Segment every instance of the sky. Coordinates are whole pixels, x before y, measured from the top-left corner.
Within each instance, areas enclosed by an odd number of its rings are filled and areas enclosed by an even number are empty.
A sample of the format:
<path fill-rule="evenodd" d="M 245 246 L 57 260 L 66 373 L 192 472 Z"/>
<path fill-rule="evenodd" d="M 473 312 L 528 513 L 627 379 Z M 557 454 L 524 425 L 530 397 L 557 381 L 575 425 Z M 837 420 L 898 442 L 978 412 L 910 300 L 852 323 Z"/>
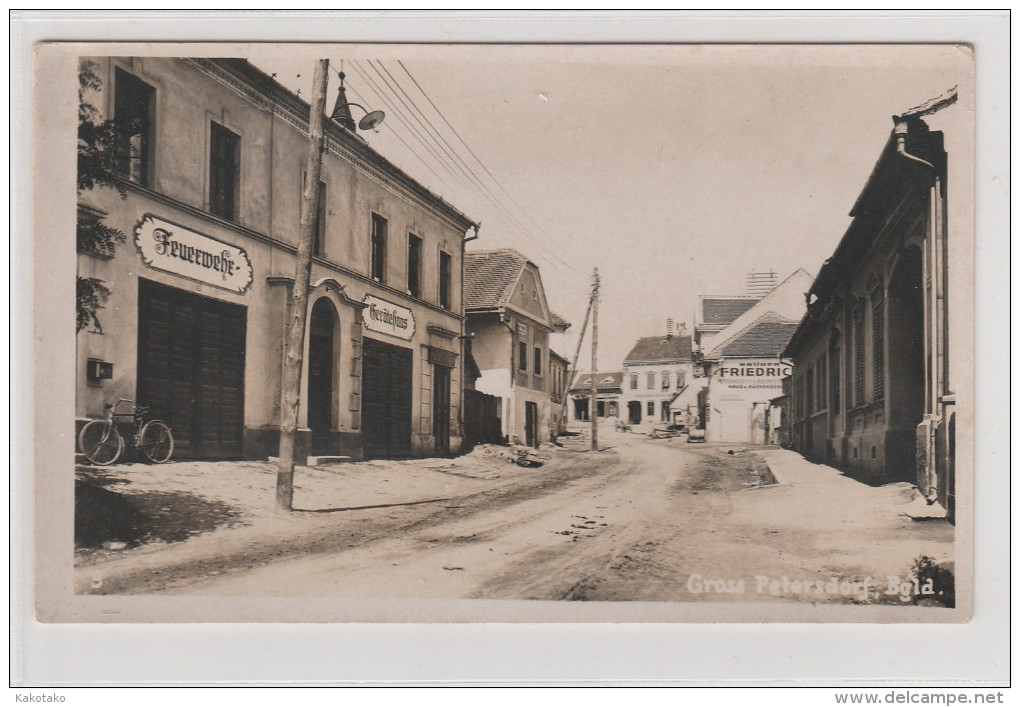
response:
<path fill-rule="evenodd" d="M 265 45 L 245 50 L 248 59 L 308 99 L 315 60 L 328 57 L 332 70 L 344 69 L 349 99 L 388 114 L 378 131 L 360 133 L 374 149 L 482 225 L 469 250 L 514 247 L 539 265 L 550 307 L 574 324 L 559 352 L 571 357 L 585 312 L 594 267 L 603 281 L 599 315 L 599 369 L 616 370 L 638 337 L 663 334 L 667 317 L 693 328 L 698 295 L 743 295 L 749 270 L 774 270 L 782 280 L 800 267 L 815 275 L 849 225 L 849 212 L 892 130 L 891 117 L 969 80 L 970 55 L 950 46 L 814 45 L 557 46 Z M 339 78 L 332 71 L 326 107 L 334 102 Z M 579 368 L 588 367 L 586 342 Z"/>

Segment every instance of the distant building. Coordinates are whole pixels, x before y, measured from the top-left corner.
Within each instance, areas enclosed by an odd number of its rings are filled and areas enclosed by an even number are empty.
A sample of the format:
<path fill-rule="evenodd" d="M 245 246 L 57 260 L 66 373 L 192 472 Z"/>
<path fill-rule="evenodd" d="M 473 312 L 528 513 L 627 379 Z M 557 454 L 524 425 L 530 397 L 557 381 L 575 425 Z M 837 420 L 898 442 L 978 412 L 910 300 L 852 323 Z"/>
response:
<path fill-rule="evenodd" d="M 950 182 L 948 144 L 955 139 L 966 150 L 968 136 L 931 130 L 927 122 L 946 120 L 951 126 L 953 118 L 935 114 L 956 102 L 956 89 L 894 118 L 894 128 L 851 212 L 852 223 L 810 287 L 808 310 L 783 354 L 797 363 L 793 378 L 791 442 L 803 453 L 878 482 L 915 479 L 921 492 L 940 501 L 952 514 L 955 506 L 955 383 L 966 362 L 950 357 L 949 331 L 953 306 L 961 307 L 951 286 L 955 262 L 950 256 L 954 236 L 966 242 L 971 221 L 967 198 L 952 200 L 950 184 L 966 184 L 967 172 Z M 957 332 L 966 332 L 972 312 L 955 310 Z"/>
<path fill-rule="evenodd" d="M 711 336 L 702 338 L 709 344 L 700 351 L 702 379 L 707 389 L 699 415 L 709 441 L 764 444 L 766 440 L 766 417 L 771 399 L 782 392 L 782 379 L 793 372 L 792 362 L 781 355 L 805 310 L 804 293 L 810 286 L 812 277 L 802 269 L 798 269 L 745 309 L 722 328 L 711 332 Z M 721 302 L 725 298 L 702 298 L 702 304 Z M 732 307 L 728 311 L 734 313 L 742 307 Z"/>
<path fill-rule="evenodd" d="M 568 400 L 568 378 L 569 361 L 550 347 L 549 355 L 550 363 L 550 437 L 557 437 L 564 426 L 566 421 Z M 567 322 L 553 312 L 554 325 L 569 326 Z"/>
<path fill-rule="evenodd" d="M 621 383 L 623 375 L 621 371 L 597 373 L 596 390 L 597 402 L 596 411 L 599 418 L 619 418 Z M 592 379 L 591 373 L 580 372 L 575 377 L 569 392 L 570 402 L 569 406 L 570 420 L 574 422 L 588 422 L 591 418 L 591 407 L 590 403 Z"/>
<path fill-rule="evenodd" d="M 675 334 L 668 327 L 665 335 L 640 338 L 623 361 L 622 400 L 625 419 L 629 424 L 648 428 L 661 424 L 669 424 L 672 420 L 670 405 L 675 396 L 689 384 L 694 375 L 691 337 L 681 324 L 681 333 Z"/>
<path fill-rule="evenodd" d="M 555 417 L 552 399 L 554 391 L 553 376 L 561 367 L 552 363 L 548 337 L 554 332 L 569 327 L 569 323 L 553 315 L 548 306 L 538 267 L 515 249 L 504 248 L 495 250 L 468 252 L 465 257 L 465 308 L 467 333 L 472 339 L 471 352 L 481 374 L 474 384 L 477 391 L 499 397 L 502 401 L 500 414 L 503 437 L 511 443 L 535 445 L 549 440 Z"/>

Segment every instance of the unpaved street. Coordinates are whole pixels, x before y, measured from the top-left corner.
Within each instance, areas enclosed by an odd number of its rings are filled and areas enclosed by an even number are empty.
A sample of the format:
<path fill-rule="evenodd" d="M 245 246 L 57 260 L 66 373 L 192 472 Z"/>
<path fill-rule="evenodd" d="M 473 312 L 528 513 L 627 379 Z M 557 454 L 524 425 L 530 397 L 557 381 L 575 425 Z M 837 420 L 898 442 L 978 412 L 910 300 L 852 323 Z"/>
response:
<path fill-rule="evenodd" d="M 837 498 L 826 486 L 763 485 L 769 474 L 760 454 L 751 450 L 660 440 L 608 431 L 602 433 L 603 452 L 584 451 L 584 438 L 546 453 L 546 465 L 526 470 L 494 457 L 461 466 L 432 461 L 404 462 L 382 481 L 399 484 L 400 474 L 427 473 L 450 479 L 441 496 L 387 503 L 319 507 L 289 516 L 262 516 L 245 527 L 225 528 L 186 542 L 154 549 L 139 548 L 119 557 L 87 558 L 78 564 L 78 592 L 372 598 L 466 598 L 576 600 L 890 602 L 876 587 L 867 593 L 810 591 L 809 582 L 859 582 L 865 578 L 907 573 L 913 559 L 925 552 L 940 561 L 951 560 L 953 528 L 945 523 L 918 522 L 894 509 L 911 507 L 910 488 L 902 483 L 874 489 L 850 480 Z M 348 466 L 348 473 L 371 473 L 370 464 Z"/>

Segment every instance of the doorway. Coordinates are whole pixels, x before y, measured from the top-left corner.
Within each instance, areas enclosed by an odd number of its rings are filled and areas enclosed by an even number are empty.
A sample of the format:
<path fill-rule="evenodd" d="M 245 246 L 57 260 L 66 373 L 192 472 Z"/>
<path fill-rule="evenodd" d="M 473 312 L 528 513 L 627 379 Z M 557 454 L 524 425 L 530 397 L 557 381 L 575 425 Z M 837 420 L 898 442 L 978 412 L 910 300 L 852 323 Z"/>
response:
<path fill-rule="evenodd" d="M 450 384 L 451 378 L 451 368 L 434 363 L 433 390 L 433 433 L 435 440 L 435 454 L 448 454 L 450 450 L 450 436 L 451 388 Z"/>
<path fill-rule="evenodd" d="M 526 446 L 539 447 L 538 428 L 538 408 L 535 402 L 525 401 L 525 430 Z"/>
<path fill-rule="evenodd" d="M 628 401 L 628 418 L 629 424 L 635 425 L 641 423 L 641 403 L 638 401 Z"/>
<path fill-rule="evenodd" d="M 332 304 L 327 298 L 321 298 L 313 305 L 310 322 L 309 345 L 308 402 L 308 425 L 312 434 L 312 453 L 318 455 L 330 454 L 334 451 L 331 447 L 331 432 L 334 427 L 333 411 L 334 389 L 334 349 L 336 314 Z"/>

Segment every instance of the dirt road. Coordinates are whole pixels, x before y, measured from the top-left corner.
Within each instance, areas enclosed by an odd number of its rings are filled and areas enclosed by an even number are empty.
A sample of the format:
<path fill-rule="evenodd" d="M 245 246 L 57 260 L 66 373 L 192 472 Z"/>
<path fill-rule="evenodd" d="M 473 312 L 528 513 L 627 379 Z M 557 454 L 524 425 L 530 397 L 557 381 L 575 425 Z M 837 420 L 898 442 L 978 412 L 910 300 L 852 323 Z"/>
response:
<path fill-rule="evenodd" d="M 907 572 L 910 561 L 928 547 L 951 559 L 952 527 L 911 523 L 886 512 L 871 514 L 822 496 L 805 502 L 821 507 L 806 529 L 799 508 L 806 500 L 781 486 L 763 487 L 765 467 L 755 453 L 709 446 L 609 432 L 602 452 L 561 451 L 540 469 L 495 475 L 474 470 L 461 472 L 448 497 L 386 506 L 323 510 L 300 519 L 225 531 L 172 553 L 151 553 L 79 569 L 79 591 L 194 595 L 585 600 L 866 602 L 887 601 L 878 586 L 861 588 L 862 578 Z M 861 494 L 903 494 L 906 489 L 861 487 Z"/>

